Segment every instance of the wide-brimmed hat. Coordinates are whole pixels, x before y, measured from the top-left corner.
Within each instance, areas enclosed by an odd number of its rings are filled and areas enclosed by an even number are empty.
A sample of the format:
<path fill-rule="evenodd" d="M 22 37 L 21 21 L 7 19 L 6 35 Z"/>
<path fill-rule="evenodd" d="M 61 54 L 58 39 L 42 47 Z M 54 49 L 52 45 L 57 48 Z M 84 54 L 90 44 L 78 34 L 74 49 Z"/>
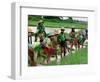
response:
<path fill-rule="evenodd" d="M 33 32 L 32 29 L 33 28 L 28 28 L 28 32 Z"/>
<path fill-rule="evenodd" d="M 39 20 L 38 23 L 43 23 L 43 20 Z"/>
<path fill-rule="evenodd" d="M 64 31 L 66 29 L 63 27 L 61 27 L 61 30 Z"/>
<path fill-rule="evenodd" d="M 59 30 L 54 30 L 54 35 L 55 35 L 59 34 Z"/>
<path fill-rule="evenodd" d="M 50 33 L 49 32 L 48 37 L 54 36 L 54 33 Z"/>

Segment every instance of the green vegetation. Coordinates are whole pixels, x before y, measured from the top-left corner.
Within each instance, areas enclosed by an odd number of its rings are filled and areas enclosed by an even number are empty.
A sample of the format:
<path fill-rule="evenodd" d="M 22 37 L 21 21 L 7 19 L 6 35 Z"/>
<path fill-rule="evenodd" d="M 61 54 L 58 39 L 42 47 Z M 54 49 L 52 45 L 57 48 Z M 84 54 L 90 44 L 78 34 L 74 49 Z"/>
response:
<path fill-rule="evenodd" d="M 74 53 L 70 54 L 67 56 L 61 59 L 61 65 L 70 64 L 87 64 L 88 61 L 87 60 L 88 56 L 87 58 L 87 52 L 88 54 L 87 49 L 88 48 L 85 48 L 81 49 L 77 51 Z"/>
<path fill-rule="evenodd" d="M 87 52 L 88 54 L 88 49 L 87 48 L 83 48 L 77 51 L 74 52 L 76 53 L 71 53 L 68 55 L 62 58 L 59 64 L 60 65 L 65 65 L 78 64 L 87 64 L 88 62 L 88 57 Z M 53 61 L 48 65 L 57 65 L 57 61 L 55 60 Z"/>
<path fill-rule="evenodd" d="M 43 20 L 44 22 L 45 27 L 58 28 L 63 27 L 68 28 L 87 28 L 87 22 L 77 21 L 79 20 L 74 20 L 72 19 L 74 18 L 70 17 L 68 19 L 64 20 L 59 18 L 61 17 L 53 16 L 35 16 L 29 15 L 28 18 L 28 26 L 37 26 L 37 24 L 39 20 Z M 75 27 L 73 27 L 73 26 L 74 26 Z"/>

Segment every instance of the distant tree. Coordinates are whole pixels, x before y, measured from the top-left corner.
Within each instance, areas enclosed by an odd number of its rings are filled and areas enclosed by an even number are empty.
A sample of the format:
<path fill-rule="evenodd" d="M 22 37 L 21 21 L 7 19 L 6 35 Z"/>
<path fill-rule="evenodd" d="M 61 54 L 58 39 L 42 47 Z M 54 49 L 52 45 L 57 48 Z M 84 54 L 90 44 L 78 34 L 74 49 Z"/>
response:
<path fill-rule="evenodd" d="M 28 20 L 32 20 L 32 17 L 34 16 L 30 15 L 28 16 Z"/>
<path fill-rule="evenodd" d="M 72 17 L 68 17 L 67 21 L 68 19 L 68 22 L 73 23 L 73 18 Z"/>
<path fill-rule="evenodd" d="M 56 16 L 44 16 L 45 19 L 60 19 L 60 17 Z"/>
<path fill-rule="evenodd" d="M 40 20 L 41 18 L 41 16 L 33 15 L 29 15 L 28 18 L 28 20 Z"/>

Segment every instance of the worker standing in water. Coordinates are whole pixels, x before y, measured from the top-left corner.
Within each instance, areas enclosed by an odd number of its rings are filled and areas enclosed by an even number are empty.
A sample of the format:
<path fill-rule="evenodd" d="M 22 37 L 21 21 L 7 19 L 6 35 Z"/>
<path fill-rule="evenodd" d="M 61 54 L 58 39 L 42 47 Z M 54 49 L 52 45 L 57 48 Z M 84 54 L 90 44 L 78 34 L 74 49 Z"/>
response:
<path fill-rule="evenodd" d="M 62 59 L 62 54 L 64 51 L 64 57 L 66 53 L 66 40 L 67 40 L 64 32 L 65 30 L 63 26 L 61 29 L 61 32 L 58 36 L 58 43 L 60 44 L 61 52 L 61 57 Z"/>
<path fill-rule="evenodd" d="M 44 24 L 43 20 L 40 20 L 38 23 L 37 27 L 37 31 L 35 35 L 35 43 L 37 41 L 37 37 L 40 36 L 42 35 L 40 34 L 43 34 L 45 38 L 46 34 Z"/>

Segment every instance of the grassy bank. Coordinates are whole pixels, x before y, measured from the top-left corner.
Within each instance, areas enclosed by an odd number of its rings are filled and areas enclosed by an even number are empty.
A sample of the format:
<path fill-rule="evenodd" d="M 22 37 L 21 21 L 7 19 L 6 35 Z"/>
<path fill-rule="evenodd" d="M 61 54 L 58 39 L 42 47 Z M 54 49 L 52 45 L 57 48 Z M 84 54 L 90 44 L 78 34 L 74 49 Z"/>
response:
<path fill-rule="evenodd" d="M 79 29 L 83 28 L 87 28 L 87 22 L 77 21 L 79 20 L 73 20 L 73 22 L 71 22 L 68 20 L 52 19 L 47 19 L 46 18 L 42 19 L 44 21 L 44 25 L 45 27 L 58 28 L 63 27 L 68 28 L 72 28 L 74 25 L 74 28 L 81 28 Z M 41 20 L 41 18 L 39 17 L 34 17 L 36 16 L 33 17 L 28 19 L 28 26 L 37 26 L 38 21 Z"/>

